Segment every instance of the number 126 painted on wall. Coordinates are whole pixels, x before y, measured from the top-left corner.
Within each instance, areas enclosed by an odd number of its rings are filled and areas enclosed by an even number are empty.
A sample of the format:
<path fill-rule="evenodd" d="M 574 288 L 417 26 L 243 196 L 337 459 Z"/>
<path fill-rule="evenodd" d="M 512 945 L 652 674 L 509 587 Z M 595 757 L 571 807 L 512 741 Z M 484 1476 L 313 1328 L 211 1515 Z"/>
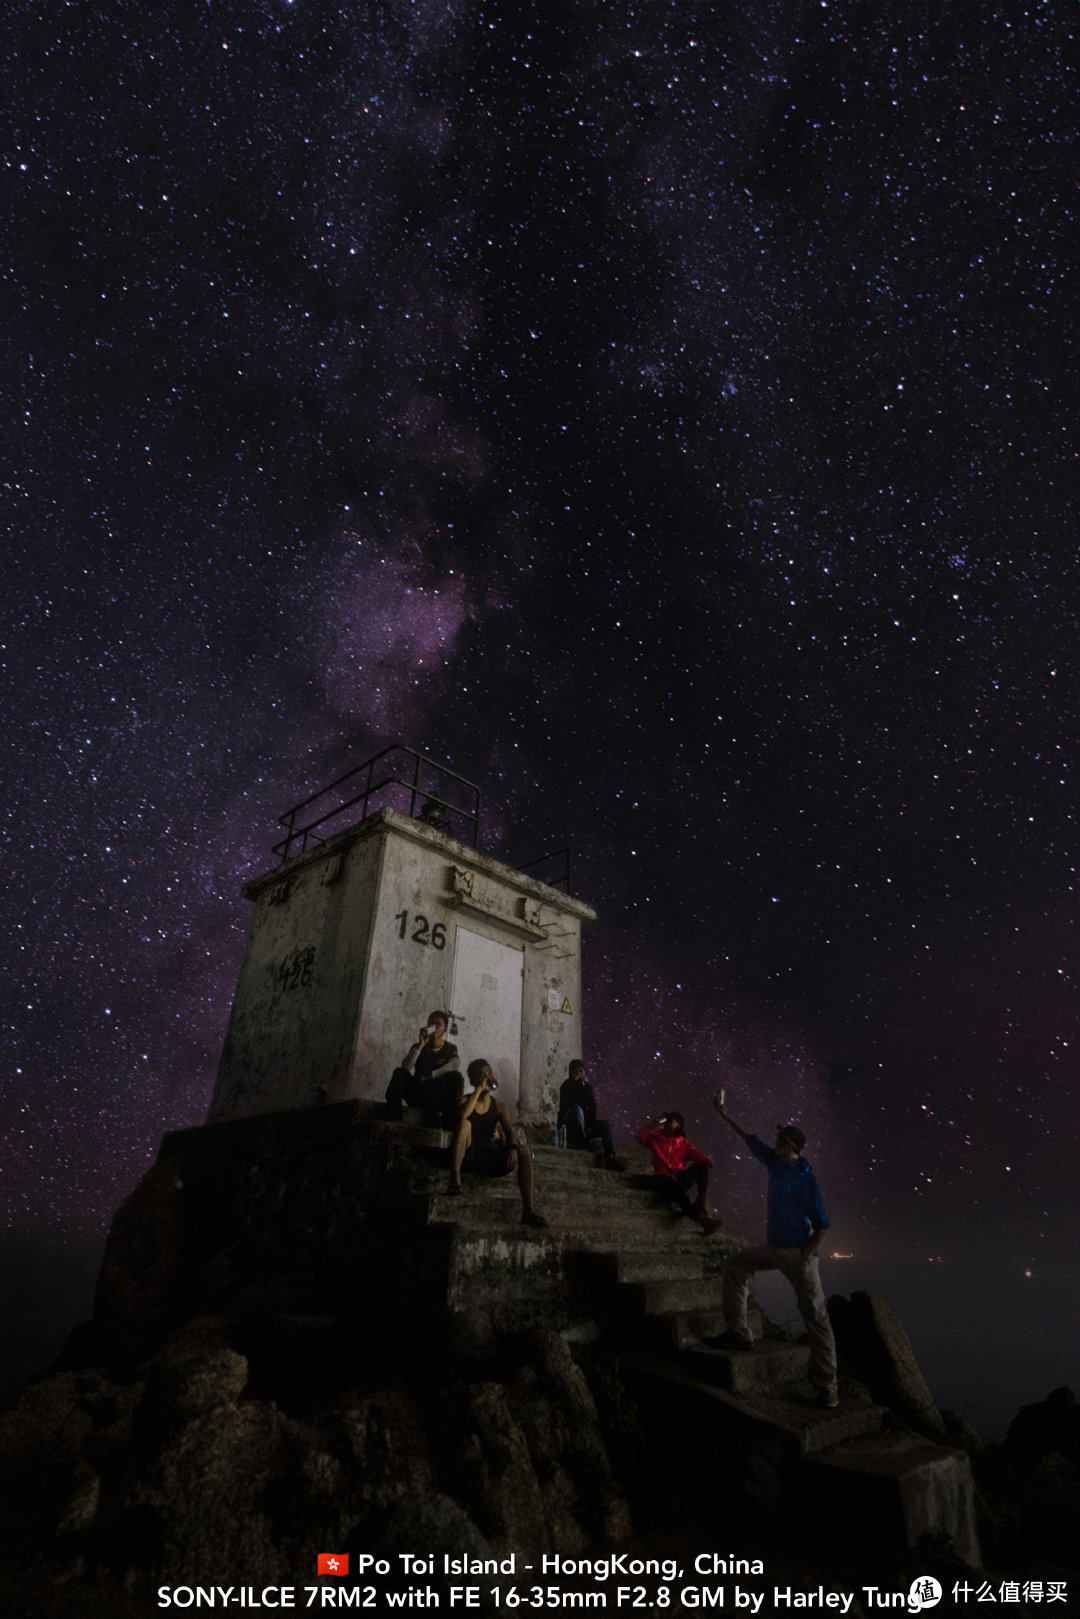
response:
<path fill-rule="evenodd" d="M 413 919 L 415 927 L 410 936 L 412 941 L 425 946 L 430 945 L 439 951 L 445 947 L 446 937 L 444 924 L 436 923 L 432 926 L 426 917 L 420 914 L 414 914 Z M 399 922 L 399 937 L 406 939 L 409 917 L 407 909 L 395 915 L 395 920 Z"/>

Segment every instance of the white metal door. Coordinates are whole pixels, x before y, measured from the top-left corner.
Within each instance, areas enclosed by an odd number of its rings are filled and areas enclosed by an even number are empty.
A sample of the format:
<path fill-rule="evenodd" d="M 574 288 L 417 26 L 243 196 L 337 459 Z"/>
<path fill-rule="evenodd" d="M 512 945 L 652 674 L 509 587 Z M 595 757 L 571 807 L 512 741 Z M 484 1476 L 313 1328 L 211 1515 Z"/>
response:
<path fill-rule="evenodd" d="M 456 934 L 451 1009 L 459 1030 L 455 1038 L 464 1068 L 476 1058 L 488 1060 L 499 1082 L 498 1097 L 506 1104 L 512 1118 L 516 1117 L 519 1093 L 524 947 L 509 946 L 481 935 L 458 924 Z"/>

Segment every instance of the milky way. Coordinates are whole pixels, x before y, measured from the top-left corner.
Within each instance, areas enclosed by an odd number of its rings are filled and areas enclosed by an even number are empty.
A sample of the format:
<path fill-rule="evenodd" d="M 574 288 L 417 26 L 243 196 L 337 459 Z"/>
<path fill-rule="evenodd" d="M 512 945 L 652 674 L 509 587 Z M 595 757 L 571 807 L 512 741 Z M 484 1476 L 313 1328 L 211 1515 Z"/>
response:
<path fill-rule="evenodd" d="M 587 939 L 585 1051 L 607 1112 L 626 1128 L 659 1103 L 682 1106 L 723 1167 L 717 1201 L 751 1225 L 761 1192 L 707 1107 L 719 1077 L 750 1126 L 799 1114 L 847 1244 L 868 1253 L 943 1252 L 964 1240 L 1003 1243 L 1015 1273 L 1068 1255 L 1077 1239 L 1074 936 L 1077 637 L 1075 358 L 1076 10 L 1069 4 L 801 3 L 550 7 L 266 0 L 250 4 L 22 8 L 8 56 L 4 154 L 13 225 L 6 257 L 7 728 L 9 1079 L 3 1090 L 4 1210 L 17 1239 L 48 1227 L 99 1231 L 154 1156 L 163 1130 L 203 1121 L 248 919 L 239 884 L 266 864 L 281 810 L 399 736 L 483 784 L 485 848 L 512 863 L 569 842 L 576 889 L 601 912 Z"/>

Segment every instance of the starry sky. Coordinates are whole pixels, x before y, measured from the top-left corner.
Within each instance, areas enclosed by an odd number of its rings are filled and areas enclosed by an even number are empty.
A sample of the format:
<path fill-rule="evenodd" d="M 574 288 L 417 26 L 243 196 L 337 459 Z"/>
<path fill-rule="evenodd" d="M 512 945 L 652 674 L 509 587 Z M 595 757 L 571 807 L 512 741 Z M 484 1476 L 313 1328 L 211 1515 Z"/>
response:
<path fill-rule="evenodd" d="M 204 1120 L 249 916 L 240 883 L 266 868 L 281 811 L 396 738 L 426 750 L 484 788 L 482 848 L 512 864 L 569 843 L 576 891 L 601 913 L 586 937 L 584 1057 L 617 1130 L 674 1105 L 718 1161 L 714 1198 L 735 1228 L 757 1231 L 764 1179 L 707 1105 L 720 1079 L 742 1124 L 802 1119 L 841 1247 L 869 1264 L 930 1264 L 1007 1283 L 1048 1344 L 1047 1384 L 1080 1379 L 1051 1322 L 1079 1236 L 1075 927 L 1077 667 L 1076 199 L 1079 18 L 1072 0 L 736 0 L 545 5 L 517 0 L 221 0 L 183 4 L 20 3 L 6 53 L 3 427 L 7 1059 L 0 1101 L 3 1267 L 15 1292 L 23 1371 L 84 1313 L 107 1220 L 154 1158 L 163 1131 Z M 1047 1392 L 1011 1382 L 1012 1407 Z"/>

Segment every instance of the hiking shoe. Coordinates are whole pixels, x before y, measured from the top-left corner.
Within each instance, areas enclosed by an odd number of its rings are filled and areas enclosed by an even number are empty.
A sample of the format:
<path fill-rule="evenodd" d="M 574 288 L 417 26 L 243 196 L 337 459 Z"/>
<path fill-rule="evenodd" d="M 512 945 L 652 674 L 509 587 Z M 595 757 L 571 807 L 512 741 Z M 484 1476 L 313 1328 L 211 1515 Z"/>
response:
<path fill-rule="evenodd" d="M 722 1227 L 723 1223 L 721 1217 L 712 1216 L 703 1219 L 699 1221 L 701 1231 L 703 1236 L 707 1237 Z"/>
<path fill-rule="evenodd" d="M 816 1405 L 820 1408 L 826 1410 L 833 1410 L 839 1407 L 839 1397 L 836 1390 L 822 1389 L 817 1392 L 816 1399 Z"/>
<path fill-rule="evenodd" d="M 523 1213 L 520 1223 L 527 1226 L 538 1229 L 547 1229 L 548 1223 L 543 1216 L 534 1211 Z"/>
<path fill-rule="evenodd" d="M 446 1195 L 451 1197 L 463 1195 L 463 1187 L 461 1183 L 451 1183 L 447 1187 Z"/>

